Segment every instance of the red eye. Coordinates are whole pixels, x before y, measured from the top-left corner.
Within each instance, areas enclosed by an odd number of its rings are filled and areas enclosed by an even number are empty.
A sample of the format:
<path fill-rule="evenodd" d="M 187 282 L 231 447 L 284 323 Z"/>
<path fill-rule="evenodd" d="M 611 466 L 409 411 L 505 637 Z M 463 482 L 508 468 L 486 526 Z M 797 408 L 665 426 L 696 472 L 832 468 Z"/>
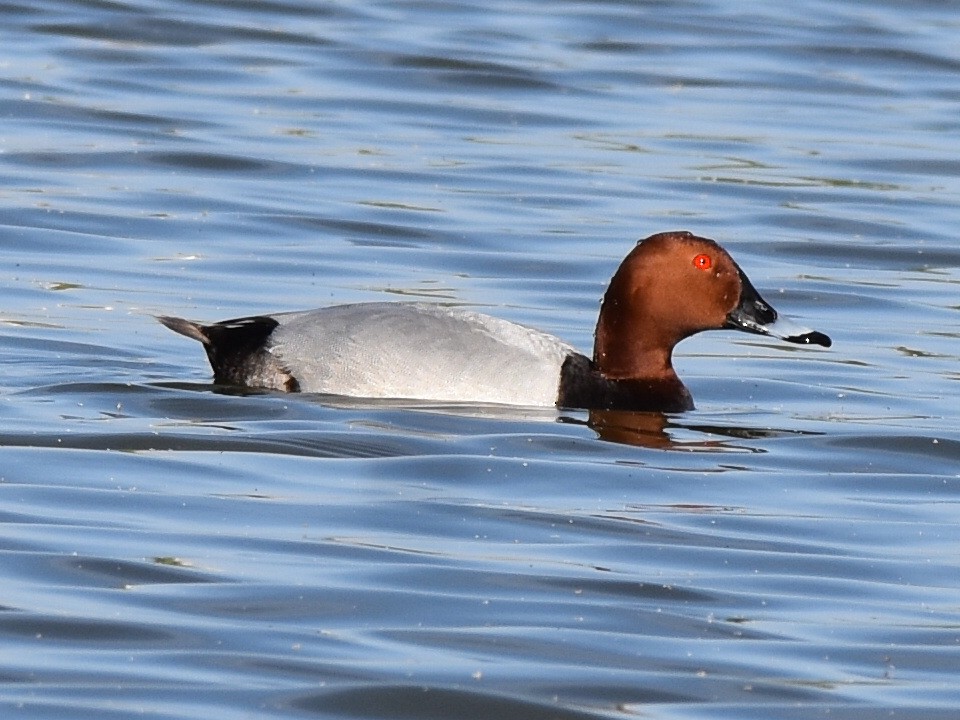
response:
<path fill-rule="evenodd" d="M 712 260 L 710 256 L 706 254 L 698 254 L 693 260 L 693 265 L 697 268 L 701 270 L 709 270 L 712 265 Z"/>

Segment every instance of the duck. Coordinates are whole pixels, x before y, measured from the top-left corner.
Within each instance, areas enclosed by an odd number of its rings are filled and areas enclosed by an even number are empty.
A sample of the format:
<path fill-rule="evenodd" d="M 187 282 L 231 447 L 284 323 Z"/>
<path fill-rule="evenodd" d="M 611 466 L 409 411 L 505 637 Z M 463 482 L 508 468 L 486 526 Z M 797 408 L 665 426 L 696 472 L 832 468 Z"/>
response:
<path fill-rule="evenodd" d="M 425 302 L 368 302 L 239 318 L 206 324 L 167 315 L 156 318 L 167 328 L 203 344 L 217 384 L 289 392 L 321 393 L 348 397 L 604 410 L 682 412 L 694 409 L 693 397 L 672 366 L 673 351 L 679 342 L 701 331 L 729 329 L 774 337 L 790 343 L 831 347 L 831 339 L 822 332 L 802 327 L 780 316 L 760 295 L 736 261 L 715 241 L 684 230 L 657 233 L 638 242 L 627 254 L 612 277 L 601 302 L 591 357 L 551 334 L 463 307 Z"/>

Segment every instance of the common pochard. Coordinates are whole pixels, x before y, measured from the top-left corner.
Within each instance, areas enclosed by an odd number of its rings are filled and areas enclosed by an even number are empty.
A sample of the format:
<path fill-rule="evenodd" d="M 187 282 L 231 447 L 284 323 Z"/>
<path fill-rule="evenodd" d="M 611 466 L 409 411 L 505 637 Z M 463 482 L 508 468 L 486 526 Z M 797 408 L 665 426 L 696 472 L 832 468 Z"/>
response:
<path fill-rule="evenodd" d="M 611 280 L 600 307 L 592 359 L 550 334 L 463 308 L 426 303 L 363 303 L 242 318 L 206 325 L 174 317 L 157 318 L 169 329 L 203 343 L 217 383 L 296 392 L 326 393 L 344 396 L 600 409 L 681 411 L 693 408 L 692 397 L 673 369 L 672 352 L 680 341 L 703 330 L 732 329 L 777 337 L 792 343 L 831 346 L 827 335 L 789 323 L 764 301 L 732 257 L 714 241 L 685 232 L 658 233 L 639 242 L 624 259 Z"/>

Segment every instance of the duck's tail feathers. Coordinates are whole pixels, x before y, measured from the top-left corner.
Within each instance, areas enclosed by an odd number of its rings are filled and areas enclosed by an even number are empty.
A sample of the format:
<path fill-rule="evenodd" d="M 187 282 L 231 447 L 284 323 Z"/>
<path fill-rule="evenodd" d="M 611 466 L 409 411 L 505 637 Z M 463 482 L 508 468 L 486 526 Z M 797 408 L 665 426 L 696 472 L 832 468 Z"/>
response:
<path fill-rule="evenodd" d="M 156 316 L 157 320 L 172 331 L 198 341 L 204 345 L 209 346 L 211 342 L 208 327 L 192 321 L 177 317 L 169 316 Z"/>

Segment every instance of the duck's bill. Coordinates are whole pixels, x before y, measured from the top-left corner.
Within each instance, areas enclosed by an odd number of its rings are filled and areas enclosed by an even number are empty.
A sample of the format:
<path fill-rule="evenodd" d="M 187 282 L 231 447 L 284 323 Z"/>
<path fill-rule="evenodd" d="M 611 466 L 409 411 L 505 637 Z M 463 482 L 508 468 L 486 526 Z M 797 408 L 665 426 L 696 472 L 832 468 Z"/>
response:
<path fill-rule="evenodd" d="M 832 343 L 830 337 L 823 333 L 797 324 L 778 315 L 773 322 L 763 324 L 757 323 L 747 318 L 742 318 L 733 325 L 738 329 L 771 336 L 789 342 L 797 344 L 816 345 L 824 347 L 830 347 Z M 734 314 L 728 317 L 728 322 Z"/>
<path fill-rule="evenodd" d="M 780 316 L 769 304 L 765 302 L 746 277 L 741 273 L 742 288 L 740 302 L 736 308 L 728 314 L 725 327 L 775 337 L 791 343 L 831 347 L 832 341 L 826 334 L 796 324 Z"/>

